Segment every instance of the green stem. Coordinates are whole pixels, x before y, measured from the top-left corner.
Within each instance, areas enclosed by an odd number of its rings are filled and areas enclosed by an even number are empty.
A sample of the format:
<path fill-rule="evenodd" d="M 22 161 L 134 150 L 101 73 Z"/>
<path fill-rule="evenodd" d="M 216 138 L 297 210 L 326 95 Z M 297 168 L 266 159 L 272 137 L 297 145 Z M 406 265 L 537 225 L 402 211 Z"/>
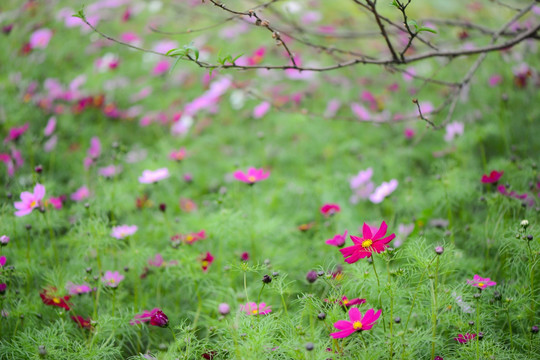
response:
<path fill-rule="evenodd" d="M 506 310 L 507 316 L 509 330 L 510 340 L 511 349 L 513 349 L 513 339 L 512 326 L 509 312 L 509 308 L 508 306 Z"/>
<path fill-rule="evenodd" d="M 177 341 L 174 330 L 169 326 L 170 327 L 168 327 L 173 337 L 174 346 L 176 347 Z"/>
<path fill-rule="evenodd" d="M 116 289 L 113 288 L 112 301 L 112 315 L 114 318 L 115 313 L 116 297 Z"/>
<path fill-rule="evenodd" d="M 263 284 L 260 291 L 258 295 L 257 302 L 257 306 L 260 302 L 260 298 L 266 284 L 264 282 Z"/>
<path fill-rule="evenodd" d="M 481 302 L 480 304 L 480 299 L 479 297 L 477 301 L 476 316 L 476 358 L 477 360 L 480 358 L 479 355 L 479 345 L 480 331 L 479 333 L 480 325 L 480 308 Z"/>
<path fill-rule="evenodd" d="M 439 261 L 439 257 L 437 257 L 436 262 L 436 266 L 434 280 L 431 282 L 432 294 L 432 341 L 431 358 L 433 359 L 435 355 L 436 328 L 437 322 L 437 287 L 438 275 Z"/>
<path fill-rule="evenodd" d="M 244 270 L 243 277 L 244 288 L 246 299 L 246 303 L 250 303 L 249 302 L 247 287 L 247 275 L 245 271 Z"/>
<path fill-rule="evenodd" d="M 372 266 L 374 270 L 374 273 L 376 277 L 378 286 L 377 291 L 379 308 L 382 310 L 382 300 L 380 294 L 380 283 L 378 275 L 376 269 L 375 264 L 375 260 L 373 255 L 372 258 Z M 383 321 L 383 327 L 385 333 L 386 331 L 386 326 L 385 315 L 385 311 L 382 311 Z"/>
<path fill-rule="evenodd" d="M 47 211 L 44 214 L 46 221 L 47 226 L 49 230 L 49 234 L 54 254 L 56 264 L 60 263 L 59 262 L 58 251 L 55 237 L 51 225 L 50 226 L 49 215 Z"/>
<path fill-rule="evenodd" d="M 287 307 L 283 294 L 283 292 L 280 293 L 282 303 L 284 310 L 286 316 L 288 317 L 288 312 Z"/>

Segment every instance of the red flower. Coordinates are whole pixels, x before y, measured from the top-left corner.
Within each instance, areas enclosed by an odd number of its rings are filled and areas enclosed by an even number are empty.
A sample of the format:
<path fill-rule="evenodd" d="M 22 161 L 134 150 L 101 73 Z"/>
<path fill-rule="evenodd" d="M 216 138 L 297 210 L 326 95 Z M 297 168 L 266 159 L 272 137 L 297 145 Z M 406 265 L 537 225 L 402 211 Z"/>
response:
<path fill-rule="evenodd" d="M 337 204 L 328 203 L 328 204 L 323 205 L 320 210 L 322 214 L 326 217 L 328 217 L 337 213 L 340 212 L 340 206 Z"/>
<path fill-rule="evenodd" d="M 202 270 L 205 272 L 207 271 L 209 266 L 211 265 L 214 260 L 214 258 L 210 252 L 208 252 L 204 255 L 202 255 L 200 259 L 201 263 Z"/>
<path fill-rule="evenodd" d="M 354 305 L 364 304 L 366 301 L 366 299 L 357 298 L 349 300 L 346 296 L 343 296 L 341 300 L 339 300 L 339 305 L 344 306 L 342 307 L 348 308 Z"/>
<path fill-rule="evenodd" d="M 71 318 L 80 328 L 84 328 L 91 329 L 92 327 L 90 318 L 86 319 L 81 316 L 77 316 L 79 315 L 75 316 L 71 316 Z"/>
<path fill-rule="evenodd" d="M 168 327 L 168 317 L 164 314 L 162 310 L 158 308 L 154 308 L 152 311 L 144 310 L 142 314 L 137 314 L 130 322 L 131 326 L 145 322 L 149 322 L 151 326 Z"/>
<path fill-rule="evenodd" d="M 365 222 L 363 226 L 363 237 L 361 238 L 351 235 L 350 237 L 354 244 L 353 246 L 342 248 L 340 251 L 344 257 L 346 262 L 350 264 L 357 262 L 361 258 L 371 257 L 373 252 L 380 253 L 385 251 L 388 246 L 388 243 L 395 238 L 395 233 L 385 237 L 387 226 L 384 220 L 377 232 L 374 235 L 369 227 Z"/>
<path fill-rule="evenodd" d="M 504 173 L 504 171 L 501 171 L 499 172 L 495 170 L 493 170 L 489 175 L 489 176 L 484 174 L 481 179 L 481 182 L 486 184 L 489 183 L 497 183 Z"/>
<path fill-rule="evenodd" d="M 39 294 L 44 304 L 47 305 L 61 307 L 67 311 L 71 310 L 69 305 L 68 302 L 71 296 L 69 295 L 62 297 L 57 296 L 56 293 L 57 289 L 55 287 L 51 287 L 44 290 Z"/>
<path fill-rule="evenodd" d="M 469 341 L 474 339 L 476 336 L 476 334 L 474 334 L 466 333 L 465 335 L 461 334 L 458 334 L 458 337 L 457 337 L 453 339 L 462 344 L 469 342 Z"/>

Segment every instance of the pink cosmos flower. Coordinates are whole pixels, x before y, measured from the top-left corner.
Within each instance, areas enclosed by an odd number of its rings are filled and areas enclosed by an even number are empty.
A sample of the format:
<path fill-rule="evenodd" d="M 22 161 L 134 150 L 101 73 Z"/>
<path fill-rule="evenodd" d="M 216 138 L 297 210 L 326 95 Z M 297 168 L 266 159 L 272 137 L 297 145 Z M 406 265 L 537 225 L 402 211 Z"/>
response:
<path fill-rule="evenodd" d="M 269 177 L 270 173 L 269 171 L 264 171 L 264 169 L 258 169 L 251 167 L 247 170 L 247 174 L 239 170 L 234 172 L 233 177 L 234 175 L 234 178 L 242 182 L 247 183 L 251 185 L 255 183 L 266 179 Z"/>
<path fill-rule="evenodd" d="M 118 239 L 123 239 L 134 234 L 135 234 L 138 229 L 139 228 L 135 225 L 122 225 L 114 227 L 113 226 L 111 236 Z"/>
<path fill-rule="evenodd" d="M 206 235 L 205 230 L 201 230 L 201 231 L 195 233 L 195 232 L 184 235 L 180 235 L 180 239 L 184 242 L 190 245 L 198 241 L 206 239 Z"/>
<path fill-rule="evenodd" d="M 498 74 L 495 74 L 490 77 L 488 81 L 490 87 L 492 87 L 496 86 L 502 82 L 502 76 Z"/>
<path fill-rule="evenodd" d="M 369 112 L 364 106 L 357 103 L 352 103 L 351 105 L 351 109 L 353 113 L 357 116 L 359 120 L 366 121 L 370 120 L 371 116 Z"/>
<path fill-rule="evenodd" d="M 474 334 L 466 333 L 465 335 L 461 334 L 458 334 L 458 337 L 457 337 L 453 339 L 462 344 L 464 344 L 472 340 L 476 337 L 476 334 Z"/>
<path fill-rule="evenodd" d="M 98 174 L 102 176 L 107 178 L 111 178 L 118 174 L 122 171 L 122 167 L 121 166 L 109 165 L 110 166 L 103 167 L 98 170 Z"/>
<path fill-rule="evenodd" d="M 170 176 L 169 172 L 167 168 L 161 168 L 154 171 L 148 170 L 144 170 L 141 177 L 139 177 L 139 182 L 148 184 L 149 183 L 154 183 L 167 178 Z"/>
<path fill-rule="evenodd" d="M 164 74 L 169 70 L 171 66 L 170 62 L 166 60 L 162 60 L 157 63 L 152 70 L 152 75 L 157 76 Z"/>
<path fill-rule="evenodd" d="M 117 288 L 120 282 L 124 280 L 124 276 L 122 275 L 117 271 L 113 272 L 109 271 L 106 271 L 105 275 L 101 279 L 105 286 L 107 286 L 113 288 Z"/>
<path fill-rule="evenodd" d="M 193 200 L 184 198 L 181 198 L 179 203 L 180 205 L 181 210 L 185 212 L 192 212 L 197 210 L 197 206 L 195 202 Z"/>
<path fill-rule="evenodd" d="M 29 126 L 28 122 L 26 124 L 20 127 L 14 127 L 10 129 L 9 129 L 7 137 L 4 139 L 4 143 L 7 143 L 8 141 L 12 141 L 16 140 L 21 136 L 27 131 L 29 127 Z"/>
<path fill-rule="evenodd" d="M 350 264 L 357 262 L 361 258 L 371 257 L 373 252 L 380 253 L 385 251 L 388 246 L 388 243 L 395 238 L 395 234 L 384 237 L 387 231 L 387 224 L 383 221 L 377 232 L 373 234 L 368 224 L 364 223 L 363 226 L 363 234 L 362 238 L 350 235 L 350 237 L 354 244 L 353 246 L 347 247 L 339 250 L 344 257 L 346 262 Z"/>
<path fill-rule="evenodd" d="M 218 310 L 221 315 L 225 315 L 229 314 L 230 310 L 230 308 L 229 304 L 225 303 L 220 303 L 218 306 Z"/>
<path fill-rule="evenodd" d="M 17 210 L 14 215 L 18 217 L 24 216 L 30 214 L 33 210 L 41 205 L 45 194 L 45 187 L 41 184 L 36 184 L 33 193 L 27 192 L 22 192 L 20 196 L 21 200 L 20 202 L 15 202 L 14 205 Z"/>
<path fill-rule="evenodd" d="M 373 169 L 371 168 L 367 168 L 369 169 L 359 171 L 359 173 L 355 176 L 350 179 L 350 188 L 354 190 L 362 186 L 367 184 L 370 180 L 373 174 Z"/>
<path fill-rule="evenodd" d="M 258 305 L 254 302 L 249 302 L 244 305 L 240 305 L 240 310 L 244 312 L 248 315 L 264 315 L 268 314 L 272 311 L 270 307 L 265 304 L 267 303 L 262 302 Z"/>
<path fill-rule="evenodd" d="M 377 204 L 380 203 L 388 196 L 393 192 L 394 192 L 398 185 L 398 181 L 395 179 L 393 179 L 388 182 L 384 182 L 374 190 L 374 192 L 369 196 L 369 200 L 373 203 Z"/>
<path fill-rule="evenodd" d="M 363 331 L 370 330 L 381 315 L 382 310 L 378 310 L 376 314 L 374 309 L 367 310 L 363 317 L 359 309 L 355 307 L 350 308 L 348 313 L 350 321 L 340 320 L 334 323 L 334 327 L 341 331 L 329 334 L 331 337 L 335 339 L 347 337 L 358 331 Z"/>
<path fill-rule="evenodd" d="M 357 298 L 351 299 L 349 299 L 345 296 L 343 296 L 341 300 L 338 301 L 339 305 L 340 305 L 346 308 L 349 308 L 354 305 L 358 305 L 366 303 L 366 299 Z"/>
<path fill-rule="evenodd" d="M 267 101 L 265 101 L 257 105 L 253 110 L 253 117 L 256 119 L 262 118 L 270 109 L 271 108 L 271 104 Z"/>
<path fill-rule="evenodd" d="M 326 217 L 328 217 L 337 213 L 341 210 L 339 205 L 338 204 L 328 203 L 324 205 L 323 205 L 320 210 L 322 214 Z"/>
<path fill-rule="evenodd" d="M 414 129 L 408 128 L 407 127 L 404 131 L 404 136 L 405 134 L 406 139 L 411 139 L 415 136 L 415 132 Z"/>
<path fill-rule="evenodd" d="M 169 158 L 176 161 L 181 161 L 185 159 L 186 155 L 186 149 L 184 148 L 180 148 L 179 150 L 175 150 L 173 151 L 169 154 Z"/>
<path fill-rule="evenodd" d="M 259 64 L 263 61 L 266 51 L 265 47 L 260 47 L 254 52 L 252 56 L 248 57 L 247 61 L 248 65 L 252 66 L 255 65 Z"/>
<path fill-rule="evenodd" d="M 210 252 L 206 252 L 208 253 L 201 255 L 200 259 L 203 272 L 207 272 L 210 265 L 213 263 L 214 259 L 214 258 Z"/>
<path fill-rule="evenodd" d="M 168 317 L 164 314 L 162 310 L 158 308 L 155 308 L 150 311 L 144 310 L 142 314 L 138 314 L 130 321 L 130 325 L 134 325 L 139 324 L 146 322 L 153 326 L 166 327 L 168 326 Z"/>
<path fill-rule="evenodd" d="M 497 183 L 504 173 L 504 171 L 500 171 L 493 170 L 489 175 L 485 175 L 485 174 L 482 176 L 481 181 L 483 183 Z"/>
<path fill-rule="evenodd" d="M 57 123 L 56 119 L 54 116 L 49 119 L 45 128 L 44 129 L 44 135 L 47 136 L 51 136 L 54 131 L 56 127 L 56 123 Z"/>
<path fill-rule="evenodd" d="M 4 246 L 8 244 L 10 240 L 10 239 L 7 235 L 4 235 L 0 236 L 0 246 Z"/>
<path fill-rule="evenodd" d="M 92 288 L 87 284 L 83 284 L 77 285 L 79 284 L 68 283 L 66 287 L 70 295 L 78 295 L 91 292 Z"/>
<path fill-rule="evenodd" d="M 337 234 L 331 239 L 326 240 L 325 243 L 332 246 L 340 247 L 340 248 L 344 246 L 348 232 L 346 229 L 343 235 L 339 234 Z"/>
<path fill-rule="evenodd" d="M 73 193 L 70 197 L 73 201 L 77 201 L 78 202 L 82 201 L 86 199 L 90 196 L 90 192 L 88 188 L 86 186 L 82 186 Z"/>
<path fill-rule="evenodd" d="M 464 123 L 458 122 L 451 122 L 453 123 L 449 123 L 446 127 L 446 133 L 443 139 L 447 142 L 451 142 L 454 138 L 458 136 L 463 135 L 464 131 Z"/>
<path fill-rule="evenodd" d="M 337 99 L 331 99 L 328 103 L 326 109 L 324 113 L 324 117 L 327 118 L 331 118 L 335 116 L 339 110 L 339 109 L 341 106 L 341 102 Z"/>
<path fill-rule="evenodd" d="M 508 192 L 508 191 L 505 185 L 500 185 L 497 187 L 497 191 L 503 195 L 506 196 L 520 200 L 523 200 L 524 203 L 530 206 L 534 206 L 534 199 L 526 193 L 520 194 L 516 193 L 518 192 L 512 191 Z"/>
<path fill-rule="evenodd" d="M 0 162 L 4 162 L 6 164 L 8 176 L 13 176 L 15 171 L 15 165 L 14 165 L 12 160 L 10 154 L 6 153 L 0 153 Z"/>
<path fill-rule="evenodd" d="M 152 258 L 148 260 L 148 264 L 151 266 L 157 267 L 161 267 L 164 263 L 164 260 L 161 254 L 158 253 Z"/>
<path fill-rule="evenodd" d="M 2 267 L 6 264 L 6 260 L 7 260 L 5 256 L 0 256 L 0 267 Z"/>
<path fill-rule="evenodd" d="M 467 280 L 467 284 L 471 285 L 471 286 L 479 288 L 481 290 L 485 289 L 487 287 L 496 285 L 496 282 L 493 281 L 489 278 L 483 278 L 476 274 L 475 274 L 473 278 L 473 280 Z"/>
<path fill-rule="evenodd" d="M 30 36 L 30 40 L 29 43 L 31 48 L 34 49 L 38 48 L 43 49 L 47 48 L 48 45 L 51 39 L 53 34 L 52 30 L 46 28 L 42 28 L 42 29 L 37 30 Z"/>
<path fill-rule="evenodd" d="M 63 206 L 63 202 L 65 199 L 66 198 L 65 195 L 63 195 L 56 197 L 52 197 L 48 199 L 49 203 L 56 209 L 58 210 L 62 208 Z"/>
<path fill-rule="evenodd" d="M 398 233 L 396 239 L 393 244 L 396 248 L 402 245 L 402 244 L 413 231 L 414 231 L 415 225 L 414 223 L 407 225 L 403 224 L 399 224 L 398 227 Z"/>

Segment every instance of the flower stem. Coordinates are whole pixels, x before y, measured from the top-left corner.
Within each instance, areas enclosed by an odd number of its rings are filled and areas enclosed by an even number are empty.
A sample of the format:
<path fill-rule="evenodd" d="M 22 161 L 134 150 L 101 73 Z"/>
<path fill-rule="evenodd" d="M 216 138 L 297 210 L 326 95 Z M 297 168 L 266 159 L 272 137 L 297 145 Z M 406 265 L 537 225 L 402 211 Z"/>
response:
<path fill-rule="evenodd" d="M 115 313 L 116 297 L 116 289 L 113 289 L 112 300 L 112 315 L 114 318 Z"/>
<path fill-rule="evenodd" d="M 174 346 L 176 347 L 177 341 L 174 330 L 169 326 L 170 327 L 168 327 L 173 337 Z"/>
<path fill-rule="evenodd" d="M 374 273 L 376 277 L 378 286 L 377 291 L 379 308 L 382 310 L 382 300 L 380 294 L 380 283 L 378 275 L 376 269 L 375 264 L 375 260 L 373 256 L 372 257 L 372 266 L 374 270 Z M 386 332 L 386 326 L 385 313 L 386 312 L 382 311 L 383 321 L 383 327 L 385 334 Z"/>
<path fill-rule="evenodd" d="M 478 360 L 479 358 L 479 349 L 480 331 L 479 333 L 480 325 L 480 297 L 479 297 L 477 302 L 476 313 L 476 359 Z"/>
<path fill-rule="evenodd" d="M 439 261 L 439 257 L 436 258 L 436 263 L 434 279 L 431 283 L 432 293 L 432 341 L 431 358 L 433 359 L 435 355 L 436 328 L 437 322 L 437 285 L 438 277 Z"/>
<path fill-rule="evenodd" d="M 244 290 L 246 298 L 246 303 L 249 303 L 249 300 L 247 288 L 247 275 L 245 271 L 244 270 L 243 276 Z"/>
<path fill-rule="evenodd" d="M 266 284 L 264 282 L 263 284 L 260 291 L 258 295 L 257 302 L 258 305 L 260 302 L 260 298 Z"/>
<path fill-rule="evenodd" d="M 507 316 L 509 330 L 510 342 L 511 349 L 513 349 L 513 339 L 512 326 L 509 312 L 509 308 L 508 306 L 506 310 Z"/>

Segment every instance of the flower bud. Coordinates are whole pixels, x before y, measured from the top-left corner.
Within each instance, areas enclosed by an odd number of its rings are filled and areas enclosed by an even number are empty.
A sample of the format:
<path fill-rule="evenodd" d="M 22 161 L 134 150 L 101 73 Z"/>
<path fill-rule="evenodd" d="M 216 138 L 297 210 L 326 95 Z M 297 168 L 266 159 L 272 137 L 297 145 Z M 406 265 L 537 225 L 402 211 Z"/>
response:
<path fill-rule="evenodd" d="M 443 254 L 444 252 L 444 247 L 440 246 L 436 246 L 438 247 L 435 247 L 435 252 L 439 255 Z"/>
<path fill-rule="evenodd" d="M 522 220 L 520 224 L 521 227 L 525 229 L 529 226 L 529 221 L 525 219 L 526 220 Z"/>
<path fill-rule="evenodd" d="M 218 310 L 221 315 L 225 315 L 229 314 L 230 310 L 230 306 L 226 303 L 220 303 L 218 306 Z"/>
<path fill-rule="evenodd" d="M 264 284 L 268 284 L 271 283 L 272 279 L 269 275 L 267 275 L 267 274 L 263 276 L 262 281 Z"/>
<path fill-rule="evenodd" d="M 312 270 L 313 271 L 309 271 L 306 275 L 306 279 L 309 283 L 313 283 L 317 280 L 317 276 L 318 277 L 316 272 Z"/>

